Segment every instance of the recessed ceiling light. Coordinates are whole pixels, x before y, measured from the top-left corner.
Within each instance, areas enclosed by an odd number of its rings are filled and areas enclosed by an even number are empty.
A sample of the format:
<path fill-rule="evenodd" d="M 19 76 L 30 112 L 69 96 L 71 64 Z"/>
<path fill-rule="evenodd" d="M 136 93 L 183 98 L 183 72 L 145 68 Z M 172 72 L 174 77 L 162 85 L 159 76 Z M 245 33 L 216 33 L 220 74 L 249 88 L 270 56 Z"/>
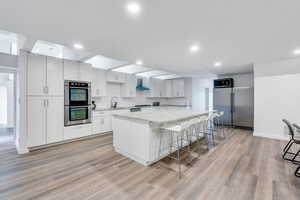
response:
<path fill-rule="evenodd" d="M 294 55 L 299 55 L 300 53 L 300 47 L 299 49 L 295 49 L 294 51 Z"/>
<path fill-rule="evenodd" d="M 72 46 L 76 49 L 83 49 L 83 45 L 76 43 Z"/>
<path fill-rule="evenodd" d="M 215 62 L 214 65 L 216 67 L 218 67 L 222 65 L 222 63 L 220 62 Z"/>
<path fill-rule="evenodd" d="M 135 2 L 132 2 L 128 4 L 127 7 L 128 12 L 130 12 L 132 14 L 136 14 L 140 13 L 141 9 L 140 5 L 139 4 Z"/>
<path fill-rule="evenodd" d="M 195 52 L 199 51 L 200 47 L 197 45 L 191 45 L 190 47 L 190 51 L 191 53 L 195 53 Z"/>
<path fill-rule="evenodd" d="M 144 63 L 140 60 L 139 60 L 137 61 L 136 62 L 137 65 L 142 65 Z"/>

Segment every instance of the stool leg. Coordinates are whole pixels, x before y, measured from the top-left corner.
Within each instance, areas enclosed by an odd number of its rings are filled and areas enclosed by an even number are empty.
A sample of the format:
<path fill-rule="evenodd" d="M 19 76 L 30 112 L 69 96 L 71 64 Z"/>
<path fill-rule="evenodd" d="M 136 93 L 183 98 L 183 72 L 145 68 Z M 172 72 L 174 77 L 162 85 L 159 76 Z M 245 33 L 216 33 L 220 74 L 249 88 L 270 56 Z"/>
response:
<path fill-rule="evenodd" d="M 222 132 L 224 139 L 226 138 L 225 135 L 225 130 L 223 129 L 225 129 L 224 125 L 224 121 L 221 121 L 222 131 Z"/>
<path fill-rule="evenodd" d="M 294 174 L 296 177 L 300 177 L 300 171 L 299 173 L 300 169 L 300 164 L 297 169 L 296 169 Z"/>
<path fill-rule="evenodd" d="M 290 144 L 292 142 L 292 138 L 285 146 L 283 150 L 283 152 L 285 152 L 287 148 Z"/>
<path fill-rule="evenodd" d="M 169 154 L 172 154 L 173 144 L 174 140 L 173 142 L 173 133 L 172 131 L 169 135 Z"/>
<path fill-rule="evenodd" d="M 160 136 L 159 144 L 158 157 L 162 156 L 161 155 L 161 146 L 162 140 L 161 142 L 162 138 L 162 133 L 160 133 L 160 134 L 159 138 Z"/>
<path fill-rule="evenodd" d="M 298 155 L 299 155 L 300 151 L 300 149 L 299 149 L 292 159 L 292 163 L 293 162 L 297 164 L 300 164 L 298 163 L 300 162 L 295 160 Z"/>
<path fill-rule="evenodd" d="M 286 160 L 286 158 L 285 157 L 289 150 L 293 144 L 295 142 L 291 142 L 289 145 L 288 147 L 287 145 L 287 148 L 282 157 L 282 158 Z"/>
<path fill-rule="evenodd" d="M 179 136 L 177 136 L 177 155 L 178 169 L 178 175 L 180 180 L 181 176 L 181 167 L 180 152 L 180 148 L 179 143 L 180 145 L 179 140 Z M 181 139 L 180 143 L 182 141 Z"/>

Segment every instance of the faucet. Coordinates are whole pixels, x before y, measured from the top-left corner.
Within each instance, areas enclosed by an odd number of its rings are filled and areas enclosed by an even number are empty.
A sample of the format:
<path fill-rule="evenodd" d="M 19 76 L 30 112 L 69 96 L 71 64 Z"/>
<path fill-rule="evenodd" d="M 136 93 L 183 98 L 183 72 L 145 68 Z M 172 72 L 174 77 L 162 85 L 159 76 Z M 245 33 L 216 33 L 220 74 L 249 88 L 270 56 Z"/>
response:
<path fill-rule="evenodd" d="M 111 99 L 111 108 L 115 108 L 113 109 L 117 108 L 117 104 L 118 104 L 117 100 L 118 98 L 116 96 L 112 96 Z"/>

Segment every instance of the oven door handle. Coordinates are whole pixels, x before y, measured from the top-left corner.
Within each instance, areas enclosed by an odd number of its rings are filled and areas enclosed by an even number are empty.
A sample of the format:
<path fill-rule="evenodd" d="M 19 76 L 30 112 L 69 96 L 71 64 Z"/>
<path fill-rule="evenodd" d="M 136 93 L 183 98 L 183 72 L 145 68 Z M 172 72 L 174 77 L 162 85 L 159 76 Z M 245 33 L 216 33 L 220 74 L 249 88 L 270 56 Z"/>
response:
<path fill-rule="evenodd" d="M 70 87 L 72 86 L 68 87 L 71 89 L 89 89 L 91 87 L 72 87 L 74 86 Z"/>

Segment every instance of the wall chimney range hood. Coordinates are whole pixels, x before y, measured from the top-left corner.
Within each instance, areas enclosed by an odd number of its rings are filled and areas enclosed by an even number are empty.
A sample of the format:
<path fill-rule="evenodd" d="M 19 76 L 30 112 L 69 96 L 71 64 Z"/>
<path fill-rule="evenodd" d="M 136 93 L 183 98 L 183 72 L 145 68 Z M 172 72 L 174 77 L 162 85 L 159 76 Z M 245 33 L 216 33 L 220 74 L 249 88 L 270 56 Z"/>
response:
<path fill-rule="evenodd" d="M 142 91 L 151 90 L 149 88 L 144 86 L 143 83 L 143 79 L 142 78 L 138 78 L 137 80 L 137 84 L 136 89 Z"/>

